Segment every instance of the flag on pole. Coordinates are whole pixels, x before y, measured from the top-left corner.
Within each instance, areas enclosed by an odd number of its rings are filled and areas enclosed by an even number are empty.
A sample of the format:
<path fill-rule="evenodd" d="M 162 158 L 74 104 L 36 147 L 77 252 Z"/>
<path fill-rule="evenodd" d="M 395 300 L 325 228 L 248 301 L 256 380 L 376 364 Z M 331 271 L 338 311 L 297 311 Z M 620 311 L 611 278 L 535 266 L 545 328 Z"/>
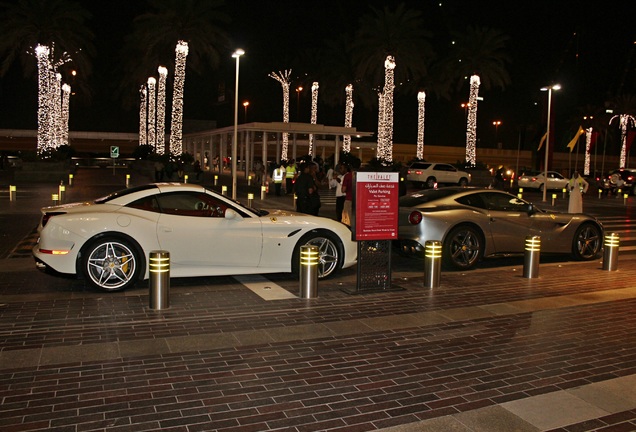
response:
<path fill-rule="evenodd" d="M 542 137 L 540 141 L 539 145 L 537 149 L 537 151 L 541 150 L 542 147 L 547 137 L 547 131 Z"/>
<path fill-rule="evenodd" d="M 572 152 L 577 144 L 580 136 L 585 133 L 585 131 L 580 125 L 579 128 L 577 132 L 574 137 L 567 146 L 570 150 L 570 152 Z"/>

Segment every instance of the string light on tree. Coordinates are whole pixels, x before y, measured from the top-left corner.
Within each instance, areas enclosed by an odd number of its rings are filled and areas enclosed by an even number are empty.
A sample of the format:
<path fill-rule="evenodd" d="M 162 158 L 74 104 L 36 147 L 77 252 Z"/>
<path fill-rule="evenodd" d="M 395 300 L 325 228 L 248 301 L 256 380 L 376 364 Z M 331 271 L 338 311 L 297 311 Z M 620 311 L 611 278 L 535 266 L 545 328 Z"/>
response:
<path fill-rule="evenodd" d="M 162 155 L 165 153 L 165 116 L 166 94 L 166 83 L 168 71 L 165 67 L 159 65 L 158 70 L 159 77 L 157 89 L 156 117 L 157 131 L 156 142 L 157 140 L 157 154 Z"/>
<path fill-rule="evenodd" d="M 593 131 L 593 127 L 591 127 L 585 130 L 586 134 L 585 158 L 584 161 L 584 175 L 586 176 L 590 175 L 590 157 L 591 143 Z"/>
<path fill-rule="evenodd" d="M 50 100 L 50 120 L 51 142 L 54 149 L 58 148 L 61 144 L 62 126 L 62 116 L 61 112 L 62 108 L 62 92 L 61 88 L 62 74 L 51 71 L 50 75 L 51 83 L 51 88 L 49 102 Z"/>
<path fill-rule="evenodd" d="M 421 160 L 423 159 L 424 137 L 425 115 L 425 101 L 426 95 L 424 91 L 418 93 L 417 97 L 418 103 L 418 121 L 417 142 L 416 157 Z"/>
<path fill-rule="evenodd" d="M 627 133 L 629 128 L 630 122 L 633 126 L 635 123 L 635 118 L 628 114 L 619 114 L 621 115 L 616 115 L 611 118 L 609 123 L 610 125 L 615 118 L 619 118 L 619 125 L 621 129 L 621 140 L 622 144 L 621 149 L 619 167 L 621 169 L 626 167 L 627 139 Z"/>
<path fill-rule="evenodd" d="M 345 87 L 346 98 L 345 105 L 345 121 L 344 126 L 348 128 L 352 128 L 352 117 L 354 105 L 353 100 L 353 86 L 354 85 L 350 84 Z M 342 150 L 347 153 L 350 153 L 351 149 L 351 135 L 343 135 L 343 146 Z"/>
<path fill-rule="evenodd" d="M 312 90 L 311 111 L 311 117 L 310 121 L 313 125 L 317 124 L 317 118 L 318 98 L 319 82 L 313 82 L 311 89 Z M 309 155 L 315 156 L 314 151 L 315 151 L 314 146 L 314 133 L 309 134 Z"/>
<path fill-rule="evenodd" d="M 189 50 L 187 41 L 179 40 L 175 49 L 175 64 L 173 96 L 170 141 L 170 151 L 172 155 L 181 155 L 183 151 L 182 138 L 183 101 L 186 67 L 186 60 Z"/>
<path fill-rule="evenodd" d="M 62 101 L 61 122 L 62 126 L 61 141 L 61 145 L 69 145 L 68 137 L 69 129 L 70 100 L 71 88 L 67 83 L 62 86 Z"/>
<path fill-rule="evenodd" d="M 386 139 L 385 132 L 386 134 L 385 117 L 385 96 L 382 92 L 378 92 L 378 137 L 376 155 L 377 159 L 383 160 L 384 158 L 386 143 Z"/>
<path fill-rule="evenodd" d="M 283 123 L 289 123 L 289 101 L 290 79 L 291 69 L 284 72 L 277 72 L 279 73 L 272 72 L 268 76 L 276 80 L 281 84 L 283 91 Z M 289 140 L 288 133 L 284 132 L 282 135 L 282 139 L 281 160 L 287 160 L 288 152 L 288 146 Z"/>
<path fill-rule="evenodd" d="M 384 104 L 384 140 L 385 140 L 382 159 L 384 163 L 388 164 L 392 163 L 393 129 L 393 118 L 394 92 L 395 86 L 394 77 L 395 75 L 394 70 L 396 66 L 394 57 L 390 55 L 386 57 L 384 65 L 385 69 Z"/>
<path fill-rule="evenodd" d="M 40 155 L 49 151 L 51 147 L 49 129 L 50 124 L 49 121 L 50 116 L 49 109 L 49 51 L 48 46 L 42 45 L 37 45 L 35 51 L 38 68 L 38 123 L 37 146 L 37 151 Z"/>
<path fill-rule="evenodd" d="M 155 152 L 157 151 L 156 146 L 156 106 L 155 108 L 156 100 L 156 79 L 153 77 L 149 77 L 147 82 L 148 96 L 147 102 L 148 106 L 147 123 L 147 136 L 148 144 L 152 147 Z"/>
<path fill-rule="evenodd" d="M 477 109 L 480 80 L 479 76 L 473 75 L 470 79 L 470 93 L 468 110 L 466 140 L 466 162 L 472 166 L 476 166 L 476 139 L 477 117 Z"/>
<path fill-rule="evenodd" d="M 139 117 L 140 121 L 139 136 L 139 145 L 147 145 L 147 89 L 143 84 L 140 89 L 140 106 Z"/>

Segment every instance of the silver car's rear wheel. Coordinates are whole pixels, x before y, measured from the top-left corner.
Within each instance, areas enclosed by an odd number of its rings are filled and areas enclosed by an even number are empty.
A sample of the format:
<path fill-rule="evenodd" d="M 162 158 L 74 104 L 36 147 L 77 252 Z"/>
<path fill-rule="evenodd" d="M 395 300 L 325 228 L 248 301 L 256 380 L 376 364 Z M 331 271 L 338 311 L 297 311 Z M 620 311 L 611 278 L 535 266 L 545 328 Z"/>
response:
<path fill-rule="evenodd" d="M 444 243 L 443 254 L 443 258 L 447 264 L 458 269 L 469 269 L 476 265 L 483 253 L 484 246 L 481 234 L 474 228 L 467 225 L 463 225 L 455 228 L 448 234 Z"/>
<path fill-rule="evenodd" d="M 573 254 L 575 259 L 580 260 L 594 260 L 601 251 L 602 243 L 602 233 L 600 229 L 597 225 L 587 223 L 580 226 L 575 233 L 573 244 Z"/>
<path fill-rule="evenodd" d="M 136 247 L 125 240 L 111 237 L 105 237 L 92 242 L 82 251 L 82 271 L 87 281 L 93 286 L 101 290 L 112 291 L 122 290 L 132 285 L 138 280 L 142 265 L 139 254 Z"/>

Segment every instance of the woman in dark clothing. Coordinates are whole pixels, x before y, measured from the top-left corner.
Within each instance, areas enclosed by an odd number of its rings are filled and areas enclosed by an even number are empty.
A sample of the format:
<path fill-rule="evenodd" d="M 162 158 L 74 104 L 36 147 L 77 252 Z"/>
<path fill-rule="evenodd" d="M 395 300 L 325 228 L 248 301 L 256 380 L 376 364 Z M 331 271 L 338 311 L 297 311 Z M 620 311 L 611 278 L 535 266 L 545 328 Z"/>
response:
<path fill-rule="evenodd" d="M 297 178 L 295 184 L 295 188 L 297 200 L 296 203 L 298 212 L 309 214 L 317 216 L 320 206 L 320 199 L 314 174 L 315 174 L 314 164 L 310 163 L 305 163 L 301 165 L 300 174 Z"/>

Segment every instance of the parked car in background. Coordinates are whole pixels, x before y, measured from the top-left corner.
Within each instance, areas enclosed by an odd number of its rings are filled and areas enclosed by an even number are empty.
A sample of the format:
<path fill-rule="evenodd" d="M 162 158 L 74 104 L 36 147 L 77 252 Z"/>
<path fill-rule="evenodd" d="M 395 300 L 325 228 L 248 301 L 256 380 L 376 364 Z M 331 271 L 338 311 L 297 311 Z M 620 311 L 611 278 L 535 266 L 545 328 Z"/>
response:
<path fill-rule="evenodd" d="M 623 168 L 610 171 L 608 178 L 610 185 L 610 192 L 616 194 L 619 188 L 624 192 L 634 195 L 636 195 L 636 169 Z"/>
<path fill-rule="evenodd" d="M 222 195 L 198 185 L 173 183 L 156 183 L 126 189 L 93 201 L 42 208 L 42 220 L 38 226 L 39 241 L 32 251 L 38 267 L 65 274 L 82 276 L 91 286 L 108 291 L 122 290 L 149 276 L 147 258 L 152 250 L 167 250 L 170 254 L 170 277 L 184 277 L 295 272 L 299 268 L 301 246 L 313 245 L 318 247 L 318 278 L 326 277 L 342 268 L 354 265 L 357 257 L 357 247 L 347 226 L 331 219 L 280 210 L 261 210 L 247 207 Z"/>
<path fill-rule="evenodd" d="M 464 171 L 459 170 L 450 164 L 444 163 L 420 162 L 415 162 L 408 167 L 407 174 L 407 180 L 419 187 L 425 186 L 431 188 L 446 184 L 465 186 L 469 184 L 471 180 L 471 175 Z"/>
<path fill-rule="evenodd" d="M 439 189 L 423 190 L 401 197 L 399 201 L 399 214 L 398 237 L 402 251 L 423 256 L 425 241 L 442 241 L 442 259 L 449 266 L 460 269 L 471 269 L 484 257 L 509 254 L 520 254 L 524 252 L 526 236 L 541 236 L 541 253 L 571 254 L 576 260 L 592 260 L 598 256 L 602 247 L 603 227 L 596 218 L 583 214 L 572 214 L 541 210 L 532 204 L 506 192 L 492 189 L 448 187 Z"/>
<path fill-rule="evenodd" d="M 546 182 L 545 172 L 541 171 L 530 171 L 532 172 L 525 173 L 520 176 L 518 180 L 518 186 L 521 188 L 537 189 L 542 191 L 546 186 L 548 190 L 564 189 L 568 184 L 570 180 L 556 171 L 547 171 L 547 180 Z"/>

